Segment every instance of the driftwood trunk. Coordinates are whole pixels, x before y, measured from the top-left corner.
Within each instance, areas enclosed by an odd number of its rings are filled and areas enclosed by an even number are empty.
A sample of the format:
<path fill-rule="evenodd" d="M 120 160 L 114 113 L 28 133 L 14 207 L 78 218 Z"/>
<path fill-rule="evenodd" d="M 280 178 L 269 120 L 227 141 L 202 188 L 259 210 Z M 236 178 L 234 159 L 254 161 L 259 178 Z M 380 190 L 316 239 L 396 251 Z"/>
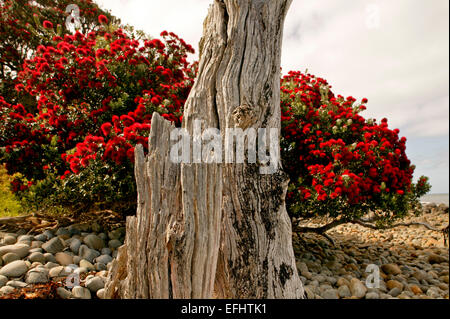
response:
<path fill-rule="evenodd" d="M 271 174 L 261 174 L 262 163 L 225 164 L 188 163 L 174 164 L 169 158 L 169 137 L 172 127 L 159 116 L 153 115 L 149 155 L 146 160 L 141 147 L 137 147 L 135 171 L 138 190 L 138 208 L 136 217 L 128 217 L 126 241 L 113 265 L 106 286 L 106 298 L 302 298 L 304 293 L 296 268 L 291 235 L 291 225 L 284 202 L 288 181 L 280 166 Z M 202 127 L 219 129 L 224 140 L 226 128 L 271 128 L 280 133 L 280 67 L 282 34 L 285 15 L 292 0 L 215 0 L 204 23 L 204 35 L 200 44 L 199 74 L 185 106 L 183 127 L 193 136 L 195 121 L 202 120 Z M 211 154 L 203 154 L 204 159 Z"/>

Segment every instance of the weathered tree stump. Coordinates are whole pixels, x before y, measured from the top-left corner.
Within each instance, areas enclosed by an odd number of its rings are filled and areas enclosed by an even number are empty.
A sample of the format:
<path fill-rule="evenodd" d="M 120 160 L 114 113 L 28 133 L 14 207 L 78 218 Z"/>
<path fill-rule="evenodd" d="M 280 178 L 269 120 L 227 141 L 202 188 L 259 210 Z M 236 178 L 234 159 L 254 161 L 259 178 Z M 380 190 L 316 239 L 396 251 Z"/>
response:
<path fill-rule="evenodd" d="M 106 298 L 302 298 L 304 293 L 296 268 L 291 235 L 291 225 L 284 202 L 288 181 L 279 164 L 273 174 L 262 174 L 263 165 L 259 163 L 227 164 L 186 163 L 174 164 L 169 157 L 169 137 L 172 126 L 158 115 L 154 115 L 151 130 L 149 155 L 146 160 L 141 147 L 136 148 L 135 172 L 138 192 L 137 216 L 128 218 L 126 240 L 111 270 L 106 287 Z M 285 16 L 292 0 L 215 0 L 204 23 L 204 35 L 200 44 L 200 60 L 198 76 L 185 106 L 183 126 L 193 137 L 195 121 L 201 120 L 204 128 L 218 128 L 225 140 L 225 128 L 272 128 L 280 132 L 280 68 L 282 35 Z"/>

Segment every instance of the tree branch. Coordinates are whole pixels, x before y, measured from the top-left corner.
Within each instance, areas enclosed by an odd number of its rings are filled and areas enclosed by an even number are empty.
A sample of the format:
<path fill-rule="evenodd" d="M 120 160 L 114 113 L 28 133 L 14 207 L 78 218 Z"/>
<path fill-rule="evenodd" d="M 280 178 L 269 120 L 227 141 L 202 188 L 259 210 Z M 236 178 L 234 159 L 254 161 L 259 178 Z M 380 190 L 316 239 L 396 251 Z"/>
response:
<path fill-rule="evenodd" d="M 360 219 L 356 219 L 349 222 L 351 223 L 360 225 L 364 227 L 369 228 L 376 230 L 382 230 L 391 229 L 397 227 L 403 226 L 407 227 L 416 225 L 423 226 L 430 230 L 438 232 L 443 232 L 443 230 L 433 227 L 427 223 L 423 222 L 398 223 L 397 224 L 380 226 L 378 225 L 373 224 L 369 221 Z"/>
<path fill-rule="evenodd" d="M 375 218 L 361 218 L 353 220 L 339 219 L 320 227 L 303 227 L 299 226 L 298 222 L 295 224 L 293 224 L 293 231 L 303 233 L 314 233 L 324 237 L 329 241 L 335 246 L 333 239 L 325 233 L 329 230 L 343 224 L 349 223 L 353 224 L 357 224 L 364 227 L 376 230 L 384 230 L 391 229 L 402 226 L 407 227 L 416 225 L 425 227 L 430 230 L 442 233 L 444 233 L 444 238 L 448 232 L 448 226 L 443 229 L 439 229 L 432 226 L 427 223 L 423 222 L 398 223 L 390 225 L 377 225 L 373 223 L 381 218 L 373 217 Z"/>
<path fill-rule="evenodd" d="M 332 238 L 328 235 L 325 233 L 329 230 L 343 224 L 348 223 L 348 221 L 343 219 L 338 219 L 340 220 L 335 220 L 330 223 L 320 227 L 299 227 L 298 222 L 295 224 L 293 224 L 293 230 L 294 232 L 307 233 L 315 233 L 325 238 L 334 246 L 335 246 L 335 244 Z"/>

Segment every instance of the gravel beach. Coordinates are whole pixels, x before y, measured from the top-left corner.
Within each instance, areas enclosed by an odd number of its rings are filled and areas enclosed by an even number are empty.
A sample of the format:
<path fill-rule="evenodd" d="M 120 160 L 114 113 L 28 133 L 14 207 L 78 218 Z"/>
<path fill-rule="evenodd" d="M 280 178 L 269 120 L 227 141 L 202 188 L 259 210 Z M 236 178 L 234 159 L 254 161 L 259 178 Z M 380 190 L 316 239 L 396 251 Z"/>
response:
<path fill-rule="evenodd" d="M 293 235 L 293 243 L 297 261 L 297 268 L 303 282 L 308 299 L 449 299 L 449 249 L 445 247 L 443 234 L 420 226 L 403 227 L 387 230 L 374 230 L 351 224 L 346 224 L 331 230 L 327 233 L 335 242 L 334 246 L 323 237 L 310 233 Z M 103 298 L 105 281 L 118 249 L 123 243 L 126 229 L 122 227 L 111 231 L 104 230 L 97 224 L 78 224 L 52 231 L 48 230 L 40 234 L 29 235 L 22 232 L 12 233 L 0 232 L 0 298 L 15 298 L 19 295 L 31 299 L 38 295 L 33 291 L 33 287 L 52 287 L 56 291 L 53 297 L 65 299 L 82 299 Z M 423 216 L 408 220 L 425 222 L 441 230 L 449 224 L 449 210 L 447 205 L 425 204 Z M 323 220 L 309 220 L 301 226 L 318 226 Z M 378 273 L 379 282 L 373 280 Z"/>

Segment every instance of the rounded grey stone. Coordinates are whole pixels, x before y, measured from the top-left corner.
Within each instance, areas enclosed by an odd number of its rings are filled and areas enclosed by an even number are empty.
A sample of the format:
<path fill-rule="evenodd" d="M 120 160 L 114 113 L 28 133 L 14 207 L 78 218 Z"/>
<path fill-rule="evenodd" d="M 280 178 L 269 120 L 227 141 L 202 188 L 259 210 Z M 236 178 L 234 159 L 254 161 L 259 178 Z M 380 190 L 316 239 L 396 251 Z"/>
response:
<path fill-rule="evenodd" d="M 8 264 L 14 261 L 19 260 L 20 260 L 20 257 L 15 253 L 8 253 L 4 255 L 3 256 L 2 258 L 5 264 Z"/>
<path fill-rule="evenodd" d="M 29 250 L 29 252 L 30 254 L 36 252 L 38 252 L 43 253 L 43 249 L 38 247 L 37 248 L 33 248 Z"/>
<path fill-rule="evenodd" d="M 28 266 L 25 261 L 21 260 L 17 260 L 10 263 L 4 266 L 0 269 L 0 275 L 2 275 L 8 277 L 19 277 L 25 274 L 28 270 Z"/>
<path fill-rule="evenodd" d="M 337 291 L 338 290 L 332 289 L 326 289 L 322 294 L 321 296 L 325 299 L 339 299 L 339 295 Z"/>
<path fill-rule="evenodd" d="M 402 291 L 397 287 L 396 287 L 392 289 L 388 292 L 389 295 L 393 297 L 397 297 Z"/>
<path fill-rule="evenodd" d="M 56 259 L 54 255 L 50 253 L 44 253 L 45 261 L 48 262 L 57 263 Z"/>
<path fill-rule="evenodd" d="M 91 299 L 91 294 L 89 289 L 79 286 L 77 286 L 72 289 L 72 296 L 78 299 Z"/>
<path fill-rule="evenodd" d="M 52 278 L 57 277 L 65 277 L 71 274 L 73 271 L 70 267 L 60 266 L 52 268 L 51 268 L 49 272 L 49 276 Z"/>
<path fill-rule="evenodd" d="M 35 238 L 35 237 L 31 235 L 22 235 L 18 237 L 17 240 L 18 243 L 23 242 L 30 242 L 36 239 Z"/>
<path fill-rule="evenodd" d="M 15 292 L 16 289 L 10 286 L 6 286 L 8 285 L 5 286 L 1 288 L 0 289 L 0 296 L 2 296 L 10 294 L 14 292 Z"/>
<path fill-rule="evenodd" d="M 108 244 L 109 247 L 114 250 L 115 249 L 116 249 L 121 246 L 122 246 L 122 243 L 117 239 L 113 239 L 109 241 Z"/>
<path fill-rule="evenodd" d="M 97 262 L 97 263 L 94 264 L 95 270 L 98 271 L 102 271 L 107 269 L 107 268 L 106 264 Z"/>
<path fill-rule="evenodd" d="M 365 299 L 380 299 L 380 297 L 378 293 L 376 292 L 368 292 L 365 297 Z"/>
<path fill-rule="evenodd" d="M 49 281 L 48 272 L 48 271 L 37 269 L 33 269 L 29 271 L 28 272 L 26 276 L 26 283 L 31 284 L 46 283 Z"/>
<path fill-rule="evenodd" d="M 65 237 L 70 238 L 71 234 L 71 232 L 67 229 L 63 227 L 59 228 L 58 229 L 56 232 L 56 236 L 61 236 Z"/>
<path fill-rule="evenodd" d="M 45 230 L 43 233 L 43 235 L 45 235 L 47 240 L 52 239 L 54 236 L 53 232 L 49 230 Z"/>
<path fill-rule="evenodd" d="M 44 254 L 43 254 L 39 252 L 34 252 L 27 258 L 31 261 L 29 262 L 39 262 L 43 264 L 46 262 L 46 258 L 45 258 Z"/>
<path fill-rule="evenodd" d="M 79 252 L 79 256 L 83 259 L 85 259 L 92 263 L 96 257 L 100 256 L 100 253 L 97 251 L 93 249 L 92 249 L 85 245 L 81 245 Z"/>
<path fill-rule="evenodd" d="M 107 255 L 102 255 L 98 257 L 95 260 L 96 263 L 102 263 L 106 265 L 107 264 L 113 260 L 113 258 L 111 256 Z"/>
<path fill-rule="evenodd" d="M 112 254 L 112 250 L 109 248 L 103 248 L 101 251 L 101 255 L 110 255 Z"/>
<path fill-rule="evenodd" d="M 58 237 L 54 237 L 42 245 L 42 247 L 46 252 L 50 253 L 55 254 L 64 250 L 64 244 L 63 240 Z"/>
<path fill-rule="evenodd" d="M 6 254 L 9 253 L 13 253 L 17 254 L 20 258 L 22 258 L 26 257 L 29 253 L 30 247 L 27 245 L 20 243 L 21 244 L 9 245 L 8 245 L 0 247 L 0 257 L 2 257 Z"/>
<path fill-rule="evenodd" d="M 105 287 L 105 283 L 102 277 L 97 276 L 95 277 L 85 281 L 85 285 L 91 292 L 95 293 L 99 290 Z"/>
<path fill-rule="evenodd" d="M 101 250 L 105 245 L 103 239 L 102 239 L 96 235 L 92 234 L 88 234 L 83 240 L 83 241 L 89 248 L 97 250 Z"/>
<path fill-rule="evenodd" d="M 50 269 L 57 267 L 61 266 L 60 265 L 56 263 L 52 262 L 47 262 L 44 266 L 45 268 Z"/>
<path fill-rule="evenodd" d="M 80 256 L 74 256 L 73 259 L 73 263 L 77 265 L 79 265 L 79 264 L 82 259 Z"/>
<path fill-rule="evenodd" d="M 351 297 L 351 293 L 349 287 L 347 285 L 343 285 L 338 288 L 338 293 L 341 298 L 344 298 Z"/>
<path fill-rule="evenodd" d="M 99 289 L 96 294 L 99 299 L 104 299 L 105 297 L 105 289 L 103 288 L 101 289 Z"/>
<path fill-rule="evenodd" d="M 8 235 L 3 238 L 3 243 L 6 245 L 12 245 L 16 243 L 17 241 L 17 240 L 14 236 Z"/>
<path fill-rule="evenodd" d="M 24 288 L 28 286 L 29 285 L 23 282 L 24 281 L 16 280 L 13 280 L 9 281 L 6 285 L 14 288 L 18 288 L 19 289 Z"/>
<path fill-rule="evenodd" d="M 79 239 L 75 238 L 71 241 L 70 245 L 70 249 L 74 254 L 78 254 L 79 252 L 80 247 L 82 243 Z"/>
<path fill-rule="evenodd" d="M 35 240 L 43 242 L 47 241 L 49 238 L 44 234 L 40 234 L 35 236 Z"/>
<path fill-rule="evenodd" d="M 6 285 L 7 281 L 8 283 L 8 278 L 6 276 L 0 275 L 0 288 L 1 288 Z"/>
<path fill-rule="evenodd" d="M 62 298 L 63 299 L 70 299 L 72 297 L 72 293 L 66 289 L 62 287 L 58 287 L 57 290 L 57 292 L 58 296 Z"/>

